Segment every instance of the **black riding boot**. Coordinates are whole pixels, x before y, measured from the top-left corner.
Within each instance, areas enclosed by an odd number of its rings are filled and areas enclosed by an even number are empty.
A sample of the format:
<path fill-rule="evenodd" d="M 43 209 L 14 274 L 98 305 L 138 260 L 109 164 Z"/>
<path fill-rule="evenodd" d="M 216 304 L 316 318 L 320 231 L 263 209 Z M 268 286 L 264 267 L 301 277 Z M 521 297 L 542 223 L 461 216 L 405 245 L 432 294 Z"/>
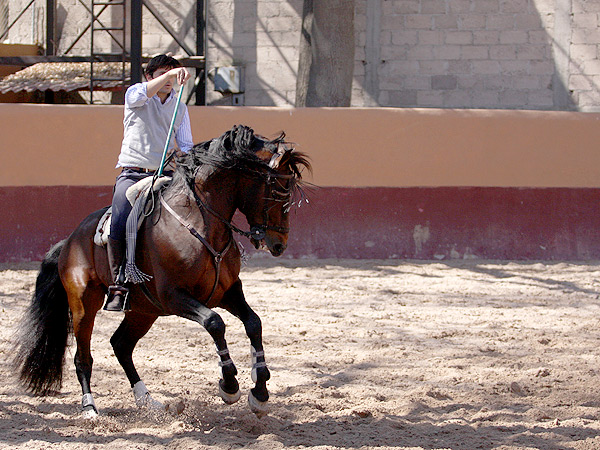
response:
<path fill-rule="evenodd" d="M 106 302 L 103 309 L 109 311 L 125 311 L 129 309 L 127 298 L 130 289 L 123 286 L 125 282 L 125 275 L 122 269 L 125 252 L 125 242 L 118 240 L 109 237 L 107 247 L 108 260 L 114 284 L 110 286 Z"/>

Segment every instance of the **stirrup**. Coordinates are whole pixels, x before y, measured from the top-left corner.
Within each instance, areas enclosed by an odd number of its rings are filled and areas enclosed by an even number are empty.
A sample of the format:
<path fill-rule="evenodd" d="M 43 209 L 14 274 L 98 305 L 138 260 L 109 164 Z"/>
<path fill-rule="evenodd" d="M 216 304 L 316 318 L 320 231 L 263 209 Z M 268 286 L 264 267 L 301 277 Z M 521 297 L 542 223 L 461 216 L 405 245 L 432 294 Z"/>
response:
<path fill-rule="evenodd" d="M 112 285 L 107 289 L 109 290 L 105 304 L 103 310 L 109 311 L 120 312 L 130 311 L 129 298 L 129 289 L 125 287 L 116 285 Z"/>

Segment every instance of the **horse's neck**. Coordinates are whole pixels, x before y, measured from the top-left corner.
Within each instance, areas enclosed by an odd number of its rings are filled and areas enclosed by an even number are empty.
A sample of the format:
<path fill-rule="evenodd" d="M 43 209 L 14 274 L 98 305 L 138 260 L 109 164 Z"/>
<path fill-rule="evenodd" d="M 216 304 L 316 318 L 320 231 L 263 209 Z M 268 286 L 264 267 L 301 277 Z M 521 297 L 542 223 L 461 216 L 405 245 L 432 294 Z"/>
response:
<path fill-rule="evenodd" d="M 231 234 L 230 228 L 222 221 L 231 222 L 236 209 L 234 202 L 235 197 L 229 190 L 230 183 L 225 180 L 214 180 L 210 179 L 207 181 L 200 180 L 195 186 L 196 192 L 201 202 L 205 204 L 207 209 L 198 204 L 193 193 L 189 190 L 186 194 L 189 198 L 194 212 L 192 214 L 202 221 L 205 230 L 206 236 L 209 240 L 219 241 L 228 240 Z"/>

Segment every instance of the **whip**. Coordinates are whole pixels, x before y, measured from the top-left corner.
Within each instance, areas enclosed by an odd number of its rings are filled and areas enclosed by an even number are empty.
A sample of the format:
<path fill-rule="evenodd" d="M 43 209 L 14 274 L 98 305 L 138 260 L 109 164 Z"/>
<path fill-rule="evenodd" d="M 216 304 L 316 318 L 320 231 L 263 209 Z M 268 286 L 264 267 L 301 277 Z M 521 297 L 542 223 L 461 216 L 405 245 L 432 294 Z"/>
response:
<path fill-rule="evenodd" d="M 183 85 L 181 85 L 179 93 L 176 102 L 175 108 L 172 119 L 170 125 L 161 161 L 157 175 L 159 177 L 162 175 L 167 153 L 172 134 L 176 117 L 177 115 L 178 109 L 182 95 L 183 91 Z"/>
<path fill-rule="evenodd" d="M 152 198 L 151 207 L 150 209 L 144 211 L 144 216 L 147 217 L 153 212 L 155 203 L 154 198 L 154 185 L 157 179 L 162 176 L 166 158 L 167 153 L 173 130 L 175 121 L 177 114 L 183 91 L 183 85 L 181 85 L 178 95 L 172 119 L 170 125 L 162 156 L 159 168 L 154 174 L 152 178 L 152 182 L 150 188 L 150 194 Z"/>

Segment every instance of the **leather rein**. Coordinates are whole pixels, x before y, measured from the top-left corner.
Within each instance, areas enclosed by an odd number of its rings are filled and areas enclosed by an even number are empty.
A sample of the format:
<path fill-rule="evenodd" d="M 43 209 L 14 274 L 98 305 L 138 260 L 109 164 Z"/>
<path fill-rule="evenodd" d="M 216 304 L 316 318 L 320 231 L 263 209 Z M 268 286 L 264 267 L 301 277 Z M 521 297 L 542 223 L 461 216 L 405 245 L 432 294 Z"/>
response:
<path fill-rule="evenodd" d="M 224 218 L 211 208 L 200 196 L 193 185 L 189 186 L 193 194 L 196 203 L 199 209 L 204 209 L 219 220 L 226 225 L 229 230 L 251 239 L 259 241 L 263 239 L 266 235 L 267 229 L 281 233 L 288 233 L 290 229 L 267 224 L 268 218 L 268 200 L 279 202 L 287 200 L 291 197 L 291 189 L 285 189 L 285 191 L 279 191 L 273 187 L 277 178 L 294 178 L 294 175 L 277 175 L 267 174 L 266 185 L 268 188 L 268 194 L 263 212 L 264 219 L 264 223 L 259 225 L 252 225 L 249 231 L 243 231 L 232 223 Z M 215 268 L 215 280 L 211 292 L 206 301 L 208 304 L 216 291 L 220 277 L 221 263 L 225 256 L 232 246 L 233 242 L 233 236 L 231 235 L 225 248 L 219 252 L 187 221 L 171 208 L 160 193 L 160 202 L 170 214 L 196 238 L 202 243 L 213 256 Z M 275 195 L 281 198 L 274 198 Z"/>
<path fill-rule="evenodd" d="M 211 254 L 212 254 L 215 266 L 215 280 L 211 292 L 206 301 L 206 303 L 210 302 L 217 288 L 220 276 L 221 263 L 224 257 L 232 246 L 233 240 L 231 236 L 225 248 L 220 252 L 216 251 L 204 237 L 188 222 L 178 214 L 167 204 L 162 195 L 160 195 L 160 201 L 167 211 L 179 221 L 182 226 L 183 226 L 208 249 Z"/>
<path fill-rule="evenodd" d="M 250 230 L 246 231 L 242 230 L 232 223 L 224 218 L 210 207 L 201 197 L 197 192 L 194 185 L 189 186 L 195 201 L 199 209 L 204 209 L 215 217 L 233 232 L 251 239 L 259 241 L 265 238 L 267 230 L 270 230 L 284 234 L 289 232 L 289 228 L 286 228 L 268 224 L 269 201 L 277 202 L 288 201 L 288 204 L 291 196 L 291 189 L 285 189 L 283 192 L 273 188 L 277 179 L 291 179 L 296 178 L 292 175 L 285 175 L 263 174 L 259 174 L 266 177 L 265 184 L 268 190 L 265 200 L 266 200 L 263 211 L 263 224 L 250 224 Z M 275 198 L 276 195 L 281 198 Z"/>

